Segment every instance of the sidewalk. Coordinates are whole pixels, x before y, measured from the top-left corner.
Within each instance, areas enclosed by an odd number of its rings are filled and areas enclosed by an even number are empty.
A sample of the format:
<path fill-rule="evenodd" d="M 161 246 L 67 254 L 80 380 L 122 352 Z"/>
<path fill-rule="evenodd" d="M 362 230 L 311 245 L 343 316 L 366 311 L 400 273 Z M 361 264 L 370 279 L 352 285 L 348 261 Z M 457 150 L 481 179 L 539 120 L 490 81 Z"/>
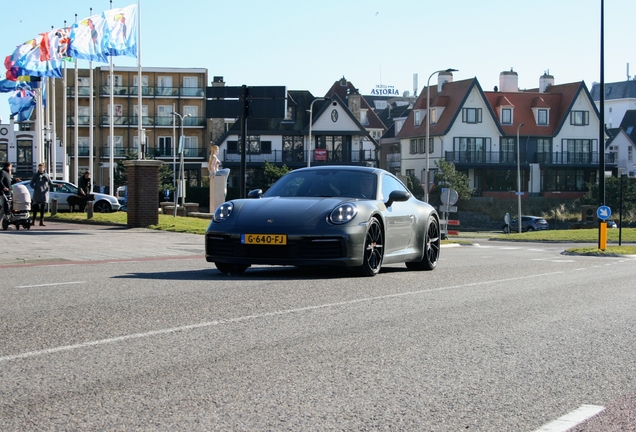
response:
<path fill-rule="evenodd" d="M 44 227 L 36 225 L 27 230 L 21 228 L 17 231 L 12 224 L 7 231 L 0 230 L 0 266 L 9 265 L 67 261 L 92 261 L 158 257 L 177 257 L 205 255 L 204 236 L 200 235 L 115 226 L 46 221 Z"/>

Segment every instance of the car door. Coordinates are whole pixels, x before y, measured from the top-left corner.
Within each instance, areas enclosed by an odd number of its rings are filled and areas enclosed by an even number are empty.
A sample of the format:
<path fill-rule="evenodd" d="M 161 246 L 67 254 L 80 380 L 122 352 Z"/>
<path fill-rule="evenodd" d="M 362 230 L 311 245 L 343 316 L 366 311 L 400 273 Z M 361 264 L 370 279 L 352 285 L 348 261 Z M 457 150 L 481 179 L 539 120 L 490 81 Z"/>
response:
<path fill-rule="evenodd" d="M 386 209 L 385 216 L 386 225 L 385 242 L 385 254 L 390 255 L 397 254 L 411 246 L 414 237 L 415 223 L 415 217 L 412 205 L 407 201 L 405 202 L 394 202 L 391 206 Z M 382 200 L 386 202 L 391 192 L 397 190 L 408 191 L 399 180 L 388 174 L 383 174 L 381 183 Z"/>
<path fill-rule="evenodd" d="M 73 185 L 69 183 L 61 182 L 54 182 L 54 183 L 62 186 L 58 188 L 52 188 L 49 194 L 49 204 L 56 197 L 58 204 L 58 210 L 69 210 L 69 208 L 67 200 L 69 196 L 73 195 L 77 195 L 77 188 Z"/>

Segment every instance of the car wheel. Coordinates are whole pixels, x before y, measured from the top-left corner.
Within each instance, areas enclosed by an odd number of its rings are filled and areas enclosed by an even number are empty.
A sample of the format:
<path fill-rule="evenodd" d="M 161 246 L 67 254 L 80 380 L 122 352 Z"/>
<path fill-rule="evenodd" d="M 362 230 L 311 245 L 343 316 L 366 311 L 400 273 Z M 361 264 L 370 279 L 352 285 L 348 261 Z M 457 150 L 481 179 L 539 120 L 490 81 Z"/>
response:
<path fill-rule="evenodd" d="M 441 240 L 439 222 L 434 216 L 429 216 L 428 228 L 424 240 L 424 248 L 422 260 L 415 262 L 407 262 L 406 265 L 409 270 L 424 270 L 429 271 L 435 268 L 439 260 L 441 245 Z"/>
<path fill-rule="evenodd" d="M 534 228 L 530 226 L 531 227 L 528 227 L 526 231 L 529 232 L 531 232 L 535 230 Z"/>
<path fill-rule="evenodd" d="M 379 273 L 383 261 L 384 245 L 384 235 L 380 224 L 377 219 L 374 218 L 369 222 L 365 239 L 363 258 L 363 263 L 360 267 L 360 273 L 364 276 L 374 276 Z"/>
<path fill-rule="evenodd" d="M 243 274 L 248 267 L 248 265 L 232 264 L 215 262 L 215 265 L 220 272 L 224 274 Z"/>
<path fill-rule="evenodd" d="M 93 207 L 94 212 L 103 213 L 111 212 L 112 209 L 110 203 L 106 202 L 108 201 L 101 200 L 101 201 L 96 202 Z"/>

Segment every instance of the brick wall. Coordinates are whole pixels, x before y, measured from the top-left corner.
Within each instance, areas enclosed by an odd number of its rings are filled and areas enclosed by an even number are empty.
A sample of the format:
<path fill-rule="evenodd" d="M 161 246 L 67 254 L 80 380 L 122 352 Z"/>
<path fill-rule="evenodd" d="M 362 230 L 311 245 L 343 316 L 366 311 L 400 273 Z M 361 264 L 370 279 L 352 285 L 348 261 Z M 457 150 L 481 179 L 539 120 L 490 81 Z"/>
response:
<path fill-rule="evenodd" d="M 159 182 L 159 169 L 163 162 L 154 160 L 126 160 L 122 162 L 127 168 L 127 179 L 128 193 L 127 212 L 128 216 L 127 225 L 132 228 L 137 227 L 145 227 L 158 224 L 159 218 L 158 212 L 159 204 L 158 192 Z"/>

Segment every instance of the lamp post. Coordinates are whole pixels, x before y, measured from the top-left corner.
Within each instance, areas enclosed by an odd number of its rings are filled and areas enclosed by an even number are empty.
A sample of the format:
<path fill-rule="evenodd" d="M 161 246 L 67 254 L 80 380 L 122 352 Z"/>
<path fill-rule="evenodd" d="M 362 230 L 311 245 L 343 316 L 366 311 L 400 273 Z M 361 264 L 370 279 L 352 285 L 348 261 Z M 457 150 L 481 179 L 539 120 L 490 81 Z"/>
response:
<path fill-rule="evenodd" d="M 524 126 L 524 124 L 520 123 L 517 128 L 517 188 L 518 210 L 518 233 L 522 233 L 522 224 L 521 203 L 521 187 L 520 164 L 520 148 L 519 131 L 520 127 Z"/>
<path fill-rule="evenodd" d="M 184 170 L 184 130 L 184 118 L 190 117 L 190 114 L 181 115 L 174 111 L 171 114 L 180 118 L 180 132 L 179 147 L 178 149 L 180 154 L 179 173 L 180 171 L 179 178 L 177 182 L 177 190 L 175 194 L 174 216 L 176 217 L 177 213 L 177 199 L 180 194 L 181 196 L 181 201 L 182 207 L 185 203 Z"/>
<path fill-rule="evenodd" d="M 307 167 L 310 167 L 311 161 L 312 134 L 313 112 L 313 106 L 316 101 L 318 101 L 323 100 L 321 101 L 331 100 L 331 98 L 327 98 L 321 97 L 313 100 L 310 105 L 310 109 L 308 111 L 310 115 L 309 128 L 308 148 L 307 159 Z"/>
<path fill-rule="evenodd" d="M 435 71 L 428 77 L 427 84 L 427 96 L 426 125 L 425 160 L 426 158 L 425 169 L 425 182 L 424 199 L 428 204 L 429 198 L 429 191 L 430 187 L 429 176 L 429 169 L 430 159 L 429 152 L 430 118 L 430 80 L 433 75 L 443 72 L 451 73 L 457 71 L 457 69 L 449 68 L 448 69 Z"/>

